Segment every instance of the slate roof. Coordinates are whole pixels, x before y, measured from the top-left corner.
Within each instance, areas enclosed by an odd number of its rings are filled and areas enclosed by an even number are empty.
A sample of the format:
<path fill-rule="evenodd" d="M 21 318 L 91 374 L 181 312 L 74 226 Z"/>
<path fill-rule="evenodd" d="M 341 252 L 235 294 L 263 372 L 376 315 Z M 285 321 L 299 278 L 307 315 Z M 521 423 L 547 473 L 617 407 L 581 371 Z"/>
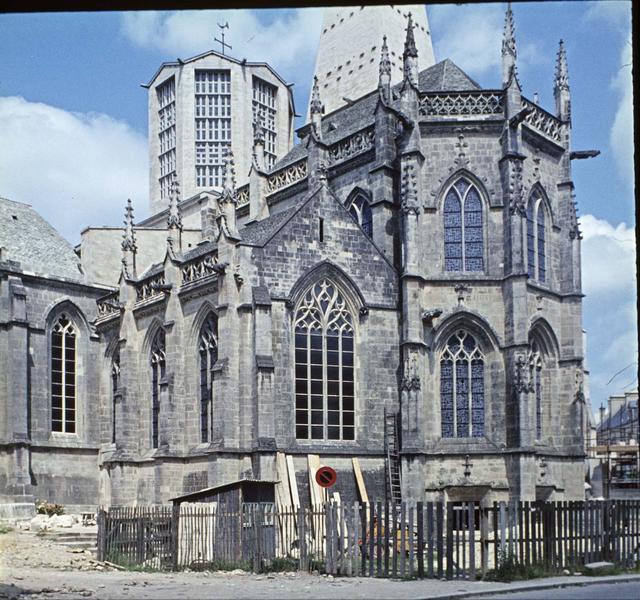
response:
<path fill-rule="evenodd" d="M 625 404 L 615 413 L 607 418 L 598 426 L 597 430 L 601 432 L 611 429 L 615 429 L 623 426 L 637 423 L 637 420 L 631 409 L 637 409 L 638 403 L 638 399 L 634 400 L 630 400 Z"/>
<path fill-rule="evenodd" d="M 374 123 L 375 117 L 375 110 L 378 100 L 378 91 L 374 90 L 351 104 L 343 107 L 323 117 L 322 124 L 322 140 L 324 144 L 330 145 Z M 481 90 L 480 86 L 460 69 L 451 59 L 446 59 L 418 73 L 418 87 L 420 92 L 466 91 Z M 278 170 L 308 155 L 304 142 L 296 145 L 274 165 L 270 172 Z M 308 132 L 309 124 L 298 129 L 298 134 L 303 138 Z M 393 86 L 393 91 L 398 93 L 402 85 L 402 81 Z"/>
<path fill-rule="evenodd" d="M 283 211 L 276 213 L 265 219 L 248 224 L 239 231 L 241 239 L 240 245 L 253 245 L 260 246 L 265 244 L 268 240 L 300 207 L 299 203 Z"/>
<path fill-rule="evenodd" d="M 448 58 L 421 72 L 418 77 L 418 87 L 421 92 L 462 91 L 478 90 L 482 88 L 467 75 L 452 61 Z"/>
<path fill-rule="evenodd" d="M 35 210 L 29 205 L 0 197 L 0 246 L 5 247 L 6 259 L 19 263 L 21 269 L 38 274 L 84 281 L 84 276 L 80 268 L 80 262 L 71 245 Z"/>

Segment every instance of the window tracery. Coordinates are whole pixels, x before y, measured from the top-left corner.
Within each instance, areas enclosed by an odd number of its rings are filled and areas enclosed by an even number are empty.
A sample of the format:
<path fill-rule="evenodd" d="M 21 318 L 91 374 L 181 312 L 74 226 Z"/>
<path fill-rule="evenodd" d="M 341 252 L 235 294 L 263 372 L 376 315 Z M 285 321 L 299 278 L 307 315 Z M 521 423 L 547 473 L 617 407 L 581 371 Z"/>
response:
<path fill-rule="evenodd" d="M 483 271 L 484 267 L 483 254 L 483 227 L 482 204 L 478 190 L 468 179 L 461 177 L 454 183 L 446 194 L 443 208 L 444 218 L 444 237 L 445 271 L 469 271 L 474 272 Z"/>
<path fill-rule="evenodd" d="M 67 315 L 63 312 L 54 323 L 51 333 L 51 425 L 53 432 L 76 433 L 76 402 L 77 398 L 76 377 L 76 329 Z"/>
<path fill-rule="evenodd" d="M 440 358 L 440 386 L 442 438 L 462 437 L 483 437 L 484 430 L 484 356 L 475 338 L 469 333 L 463 330 L 459 330 L 449 338 Z"/>
<path fill-rule="evenodd" d="M 212 368 L 217 360 L 218 352 L 217 340 L 218 334 L 217 320 L 214 314 L 209 314 L 202 326 L 200 331 L 199 342 L 200 376 L 200 422 L 201 442 L 209 442 L 210 422 L 212 415 L 212 404 L 213 400 L 212 391 Z"/>
<path fill-rule="evenodd" d="M 368 237 L 372 238 L 373 233 L 372 228 L 372 211 L 368 200 L 364 194 L 358 192 L 351 202 L 349 207 L 349 211 L 354 218 L 360 225 Z"/>
<path fill-rule="evenodd" d="M 150 361 L 152 380 L 152 448 L 158 448 L 159 426 L 160 398 L 160 385 L 166 374 L 166 357 L 165 334 L 164 330 L 160 329 L 156 334 L 151 346 Z"/>
<path fill-rule="evenodd" d="M 543 283 L 546 281 L 546 235 L 545 212 L 544 203 L 540 194 L 536 193 L 530 197 L 527 207 L 526 215 L 527 217 L 527 264 L 529 277 Z"/>
<path fill-rule="evenodd" d="M 295 343 L 296 439 L 355 440 L 354 352 L 354 336 L 353 319 L 345 300 L 334 284 L 325 279 L 310 288 L 303 298 L 295 316 Z"/>

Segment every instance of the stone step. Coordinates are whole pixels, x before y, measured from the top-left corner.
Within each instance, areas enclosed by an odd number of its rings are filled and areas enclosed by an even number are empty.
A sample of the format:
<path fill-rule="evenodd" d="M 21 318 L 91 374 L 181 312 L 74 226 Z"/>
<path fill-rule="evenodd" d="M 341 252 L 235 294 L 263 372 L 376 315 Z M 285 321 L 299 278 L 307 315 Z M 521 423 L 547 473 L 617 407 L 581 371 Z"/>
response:
<path fill-rule="evenodd" d="M 82 532 L 50 531 L 40 535 L 44 538 L 56 541 L 93 540 L 94 542 L 97 538 L 97 533 L 93 532 Z"/>

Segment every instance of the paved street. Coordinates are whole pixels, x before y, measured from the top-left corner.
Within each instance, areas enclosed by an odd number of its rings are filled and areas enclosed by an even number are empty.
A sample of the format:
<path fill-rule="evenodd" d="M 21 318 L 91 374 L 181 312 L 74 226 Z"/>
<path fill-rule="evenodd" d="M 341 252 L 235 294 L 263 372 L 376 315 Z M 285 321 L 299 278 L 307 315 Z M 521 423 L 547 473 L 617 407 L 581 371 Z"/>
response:
<path fill-rule="evenodd" d="M 583 586 L 575 586 L 563 588 L 548 589 L 506 594 L 492 594 L 472 597 L 470 600 L 502 599 L 507 600 L 585 600 L 586 598 L 602 600 L 637 600 L 640 596 L 640 581 L 626 583 L 619 583 L 591 584 L 587 587 Z"/>

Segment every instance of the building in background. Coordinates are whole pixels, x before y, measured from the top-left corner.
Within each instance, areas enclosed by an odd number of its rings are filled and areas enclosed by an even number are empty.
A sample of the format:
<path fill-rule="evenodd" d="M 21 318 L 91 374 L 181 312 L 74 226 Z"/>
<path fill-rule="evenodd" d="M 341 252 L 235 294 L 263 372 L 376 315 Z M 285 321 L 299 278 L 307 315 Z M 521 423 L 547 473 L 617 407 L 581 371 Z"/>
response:
<path fill-rule="evenodd" d="M 295 111 L 290 87 L 268 64 L 239 60 L 212 50 L 191 58 L 163 63 L 146 86 L 148 93 L 149 145 L 149 202 L 152 215 L 160 212 L 167 206 L 173 179 L 177 178 L 180 183 L 182 198 L 186 199 L 202 191 L 220 190 L 222 186 L 222 163 L 225 150 L 230 146 L 235 154 L 238 179 L 241 184 L 248 182 L 255 123 L 263 129 L 265 166 L 270 169 L 278 157 L 288 153 L 293 143 L 293 124 Z"/>
<path fill-rule="evenodd" d="M 592 467 L 592 484 L 596 488 L 594 492 L 606 498 L 640 498 L 640 458 L 638 442 L 639 438 L 638 401 L 638 389 L 623 394 L 609 396 L 608 407 L 600 406 L 600 420 L 597 426 L 595 444 L 591 445 L 589 454 Z"/>

